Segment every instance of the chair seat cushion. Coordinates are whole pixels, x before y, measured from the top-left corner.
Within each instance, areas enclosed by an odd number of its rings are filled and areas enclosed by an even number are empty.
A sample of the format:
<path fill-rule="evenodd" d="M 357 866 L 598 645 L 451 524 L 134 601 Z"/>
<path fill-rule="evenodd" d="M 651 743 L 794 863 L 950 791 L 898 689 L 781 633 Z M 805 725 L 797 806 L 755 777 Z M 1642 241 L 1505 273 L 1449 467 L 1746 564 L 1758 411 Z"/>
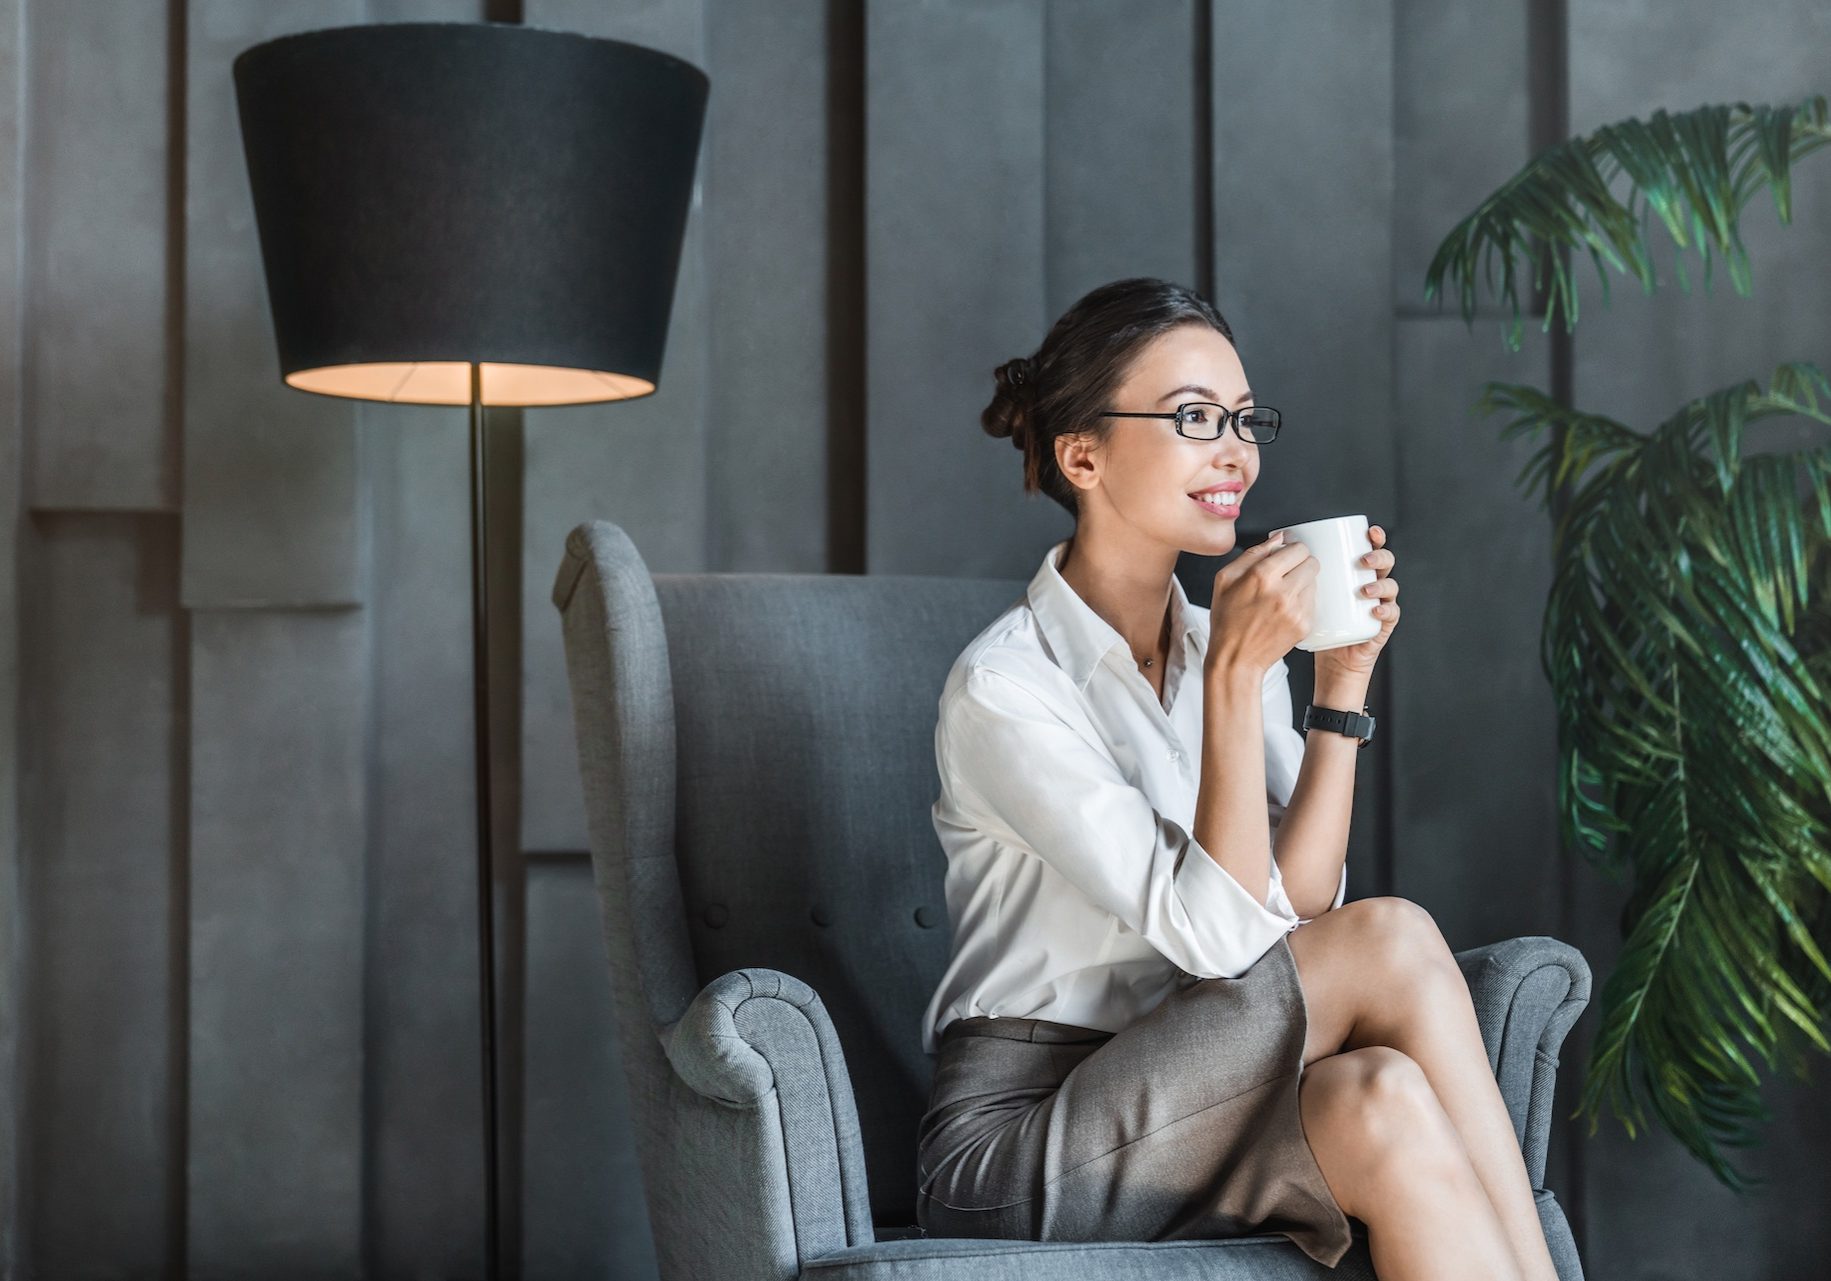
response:
<path fill-rule="evenodd" d="M 1054 1281 L 1132 1281 L 1145 1276 L 1162 1281 L 1375 1281 L 1363 1226 L 1353 1224 L 1354 1243 L 1333 1271 L 1313 1261 L 1282 1234 L 1263 1234 L 1211 1240 L 1148 1242 L 1046 1242 L 960 1238 L 903 1239 L 837 1250 L 806 1263 L 799 1274 L 806 1281 Z"/>

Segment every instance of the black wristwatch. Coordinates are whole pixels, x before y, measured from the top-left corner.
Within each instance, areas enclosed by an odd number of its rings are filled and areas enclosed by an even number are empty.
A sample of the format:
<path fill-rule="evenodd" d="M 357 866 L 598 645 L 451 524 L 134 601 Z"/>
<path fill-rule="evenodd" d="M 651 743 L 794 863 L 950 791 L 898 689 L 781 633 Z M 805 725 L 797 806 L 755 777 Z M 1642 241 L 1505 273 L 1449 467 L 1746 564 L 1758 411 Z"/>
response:
<path fill-rule="evenodd" d="M 1376 722 L 1375 718 L 1367 713 L 1369 709 L 1365 704 L 1359 713 L 1331 708 L 1320 707 L 1311 702 L 1306 708 L 1301 726 L 1306 731 L 1314 728 L 1337 732 L 1359 740 L 1358 746 L 1364 748 L 1372 737 Z"/>

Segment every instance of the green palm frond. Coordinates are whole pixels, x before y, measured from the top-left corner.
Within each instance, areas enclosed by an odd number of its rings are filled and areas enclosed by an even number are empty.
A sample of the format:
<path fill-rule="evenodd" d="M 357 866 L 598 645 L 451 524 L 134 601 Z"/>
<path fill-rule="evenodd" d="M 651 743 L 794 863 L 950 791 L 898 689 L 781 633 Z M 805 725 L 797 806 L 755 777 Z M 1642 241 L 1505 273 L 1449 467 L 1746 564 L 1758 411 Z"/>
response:
<path fill-rule="evenodd" d="M 1426 275 L 1425 299 L 1437 298 L 1446 276 L 1457 289 L 1463 318 L 1473 327 L 1478 274 L 1493 293 L 1495 257 L 1501 265 L 1500 298 L 1513 312 L 1505 344 L 1518 351 L 1521 333 L 1521 307 L 1515 275 L 1516 254 L 1534 265 L 1534 288 L 1551 278 L 1542 330 L 1548 332 L 1555 314 L 1563 313 L 1568 332 L 1579 316 L 1575 282 L 1557 250 L 1586 248 L 1600 277 L 1604 304 L 1609 300 L 1609 267 L 1635 277 L 1650 295 L 1656 282 L 1647 239 L 1649 210 L 1656 213 L 1680 251 L 1695 242 L 1704 260 L 1706 288 L 1710 284 L 1713 249 L 1724 254 L 1735 290 L 1746 297 L 1750 288 L 1749 265 L 1739 232 L 1739 214 L 1765 185 L 1784 224 L 1791 220 L 1791 166 L 1797 159 L 1831 142 L 1825 95 L 1815 95 L 1794 106 L 1709 104 L 1674 116 L 1660 109 L 1647 121 L 1628 119 L 1542 150 L 1448 234 L 1437 250 Z M 1625 204 L 1611 190 L 1611 183 L 1625 172 L 1629 183 Z M 1689 293 L 1681 252 L 1674 264 L 1682 288 Z"/>
<path fill-rule="evenodd" d="M 1632 1136 L 1649 1106 L 1665 1127 L 1730 1187 L 1748 1186 L 1717 1148 L 1749 1145 L 1762 1111 L 1757 1057 L 1772 1071 L 1779 1056 L 1803 1076 L 1806 1044 L 1831 1054 L 1823 1029 L 1831 1004 L 1831 965 L 1824 953 L 1831 888 L 1831 447 L 1740 458 L 1743 430 L 1765 418 L 1794 414 L 1831 426 L 1831 386 L 1815 364 L 1781 365 L 1764 391 L 1751 379 L 1692 401 L 1647 436 L 1613 420 L 1565 408 L 1533 388 L 1489 382 L 1476 409 L 1514 413 L 1502 437 L 1553 429 L 1519 475 L 1549 499 L 1568 480 L 1574 485 L 1554 536 L 1554 580 L 1541 635 L 1541 662 L 1557 696 L 1559 833 L 1617 881 L 1631 871 L 1634 888 L 1623 911 L 1623 953 L 1599 995 L 1600 1019 L 1578 1113 L 1609 1101 Z"/>

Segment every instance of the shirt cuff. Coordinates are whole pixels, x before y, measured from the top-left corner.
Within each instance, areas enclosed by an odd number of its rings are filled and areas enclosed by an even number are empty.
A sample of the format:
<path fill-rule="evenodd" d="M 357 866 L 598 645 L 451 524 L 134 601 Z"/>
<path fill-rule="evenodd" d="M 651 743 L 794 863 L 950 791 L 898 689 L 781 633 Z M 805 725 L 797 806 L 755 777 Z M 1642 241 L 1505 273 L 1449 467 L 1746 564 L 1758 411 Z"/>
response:
<path fill-rule="evenodd" d="M 1298 924 L 1294 916 L 1287 917 L 1255 899 L 1245 887 L 1212 858 L 1192 834 L 1175 877 L 1177 892 L 1182 899 L 1191 924 L 1195 956 L 1205 968 L 1188 970 L 1202 977 L 1237 977 L 1247 970 L 1282 936 Z"/>

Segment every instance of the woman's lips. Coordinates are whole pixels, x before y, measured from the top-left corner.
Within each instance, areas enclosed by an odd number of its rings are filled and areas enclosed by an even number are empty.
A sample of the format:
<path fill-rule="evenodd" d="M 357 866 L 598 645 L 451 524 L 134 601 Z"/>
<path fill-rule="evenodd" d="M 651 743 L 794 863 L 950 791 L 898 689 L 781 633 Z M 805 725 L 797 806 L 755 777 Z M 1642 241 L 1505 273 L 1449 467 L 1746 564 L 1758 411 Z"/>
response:
<path fill-rule="evenodd" d="M 1191 501 L 1201 508 L 1208 514 L 1215 517 L 1229 519 L 1237 517 L 1240 511 L 1239 495 L 1235 494 L 1231 503 L 1225 506 L 1219 506 L 1190 495 Z"/>

